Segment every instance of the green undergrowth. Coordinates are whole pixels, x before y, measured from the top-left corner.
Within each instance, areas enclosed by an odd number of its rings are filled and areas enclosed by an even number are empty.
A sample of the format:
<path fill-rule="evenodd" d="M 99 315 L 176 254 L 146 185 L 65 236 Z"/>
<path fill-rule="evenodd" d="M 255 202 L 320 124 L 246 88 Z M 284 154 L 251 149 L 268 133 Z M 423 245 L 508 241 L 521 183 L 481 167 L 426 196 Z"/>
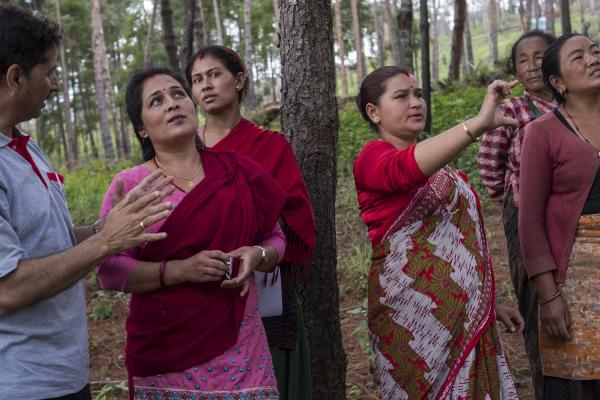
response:
<path fill-rule="evenodd" d="M 101 160 L 96 160 L 85 166 L 80 167 L 74 171 L 65 174 L 65 188 L 68 203 L 72 218 L 74 224 L 89 224 L 97 219 L 104 194 L 113 178 L 116 173 L 132 166 L 132 161 L 123 161 L 112 167 L 108 162 Z"/>

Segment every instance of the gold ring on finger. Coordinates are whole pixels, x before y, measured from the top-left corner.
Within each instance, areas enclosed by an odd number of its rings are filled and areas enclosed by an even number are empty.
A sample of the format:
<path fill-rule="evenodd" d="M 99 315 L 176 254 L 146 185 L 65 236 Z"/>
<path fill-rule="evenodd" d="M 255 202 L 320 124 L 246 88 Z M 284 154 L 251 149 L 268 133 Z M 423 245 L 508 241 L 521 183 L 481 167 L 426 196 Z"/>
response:
<path fill-rule="evenodd" d="M 142 219 L 139 224 L 143 231 L 145 231 L 146 228 Z"/>

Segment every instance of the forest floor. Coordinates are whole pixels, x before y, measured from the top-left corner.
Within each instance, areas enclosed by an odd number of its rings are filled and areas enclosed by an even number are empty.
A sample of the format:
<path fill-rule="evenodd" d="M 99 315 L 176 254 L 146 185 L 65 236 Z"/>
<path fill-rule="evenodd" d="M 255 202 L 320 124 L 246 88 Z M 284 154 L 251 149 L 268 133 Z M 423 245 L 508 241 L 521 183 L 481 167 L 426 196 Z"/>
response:
<path fill-rule="evenodd" d="M 128 295 L 109 295 L 96 291 L 96 284 L 91 277 L 88 283 L 89 305 L 89 315 L 97 317 L 98 321 L 90 320 L 89 327 L 91 366 L 91 385 L 95 400 L 127 399 L 126 384 L 126 373 L 124 365 L 124 323 L 128 310 Z M 348 284 L 341 275 L 340 280 L 340 313 L 342 324 L 343 341 L 347 359 L 347 398 L 359 400 L 377 400 L 378 386 L 375 373 L 371 368 L 368 354 L 364 349 L 366 345 L 365 318 L 363 304 L 365 294 L 363 290 L 353 290 L 353 284 Z M 508 270 L 505 239 L 503 233 L 500 208 L 494 204 L 484 204 L 484 212 L 488 237 L 493 257 L 498 294 L 503 301 L 514 304 Z M 501 333 L 519 396 L 521 400 L 533 400 L 528 364 L 521 335 Z"/>

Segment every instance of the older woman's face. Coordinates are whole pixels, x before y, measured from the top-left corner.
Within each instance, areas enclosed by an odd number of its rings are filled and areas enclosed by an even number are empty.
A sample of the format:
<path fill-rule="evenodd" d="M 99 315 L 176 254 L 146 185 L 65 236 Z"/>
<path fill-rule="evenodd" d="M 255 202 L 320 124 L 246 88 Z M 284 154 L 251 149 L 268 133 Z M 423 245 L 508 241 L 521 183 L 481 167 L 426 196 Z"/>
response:
<path fill-rule="evenodd" d="M 545 90 L 541 68 L 544 51 L 548 48 L 548 44 L 544 38 L 537 36 L 533 36 L 520 41 L 516 48 L 515 55 L 515 67 L 517 79 L 521 82 L 528 91 L 535 93 Z"/>
<path fill-rule="evenodd" d="M 567 97 L 590 91 L 596 91 L 600 90 L 600 49 L 597 44 L 588 38 L 583 36 L 575 36 L 566 41 L 560 51 L 560 64 L 561 76 L 558 80 L 556 87 L 560 91 L 565 88 L 567 92 Z"/>
<path fill-rule="evenodd" d="M 373 112 L 371 116 L 375 115 L 379 119 L 377 123 L 380 133 L 385 133 L 410 141 L 414 140 L 420 132 L 424 129 L 427 111 L 425 102 L 422 96 L 422 90 L 418 85 L 414 76 L 408 76 L 404 74 L 400 74 L 388 79 L 386 83 L 386 90 L 379 100 L 378 106 L 374 106 Z"/>
<path fill-rule="evenodd" d="M 178 81 L 167 75 L 154 75 L 146 80 L 143 84 L 142 95 L 142 111 L 141 116 L 144 130 L 139 133 L 144 137 L 149 137 L 156 149 L 162 143 L 171 142 L 176 139 L 180 139 L 188 135 L 192 137 L 196 132 L 198 123 L 196 112 L 193 101 Z"/>
<path fill-rule="evenodd" d="M 217 113 L 225 109 L 239 106 L 238 97 L 238 93 L 242 90 L 245 81 L 245 77 L 243 73 L 234 76 L 219 59 L 210 55 L 205 55 L 194 62 L 191 73 L 192 92 L 197 102 L 207 114 Z"/>

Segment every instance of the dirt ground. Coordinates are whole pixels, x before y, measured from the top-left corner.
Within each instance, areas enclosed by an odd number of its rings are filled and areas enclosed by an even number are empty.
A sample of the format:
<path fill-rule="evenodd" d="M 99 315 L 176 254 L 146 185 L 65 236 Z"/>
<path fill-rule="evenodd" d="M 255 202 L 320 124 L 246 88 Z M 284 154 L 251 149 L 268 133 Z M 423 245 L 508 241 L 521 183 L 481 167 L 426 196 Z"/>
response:
<path fill-rule="evenodd" d="M 98 321 L 90 321 L 89 327 L 91 362 L 91 386 L 96 400 L 127 399 L 126 390 L 126 374 L 124 366 L 124 323 L 128 310 L 127 304 L 128 300 L 127 295 L 109 299 L 113 311 L 109 318 Z M 368 356 L 361 347 L 361 339 L 365 347 L 364 329 L 359 328 L 365 317 L 361 309 L 364 294 L 354 290 L 348 290 L 340 294 L 340 305 L 344 348 L 347 356 L 347 399 L 366 400 L 377 399 L 378 389 L 375 371 L 371 370 Z M 500 209 L 496 204 L 486 204 L 484 210 L 488 240 L 493 256 L 498 295 L 506 302 L 512 302 L 511 296 L 512 290 L 507 266 L 506 245 L 501 224 Z M 533 400 L 529 371 L 521 336 L 513 334 L 503 333 L 503 339 L 520 400 Z M 90 302 L 90 313 L 98 313 L 102 311 L 97 309 L 99 301 Z M 91 289 L 95 288 L 95 283 L 90 280 L 89 285 Z M 96 310 L 92 309 L 92 304 L 96 304 Z"/>

